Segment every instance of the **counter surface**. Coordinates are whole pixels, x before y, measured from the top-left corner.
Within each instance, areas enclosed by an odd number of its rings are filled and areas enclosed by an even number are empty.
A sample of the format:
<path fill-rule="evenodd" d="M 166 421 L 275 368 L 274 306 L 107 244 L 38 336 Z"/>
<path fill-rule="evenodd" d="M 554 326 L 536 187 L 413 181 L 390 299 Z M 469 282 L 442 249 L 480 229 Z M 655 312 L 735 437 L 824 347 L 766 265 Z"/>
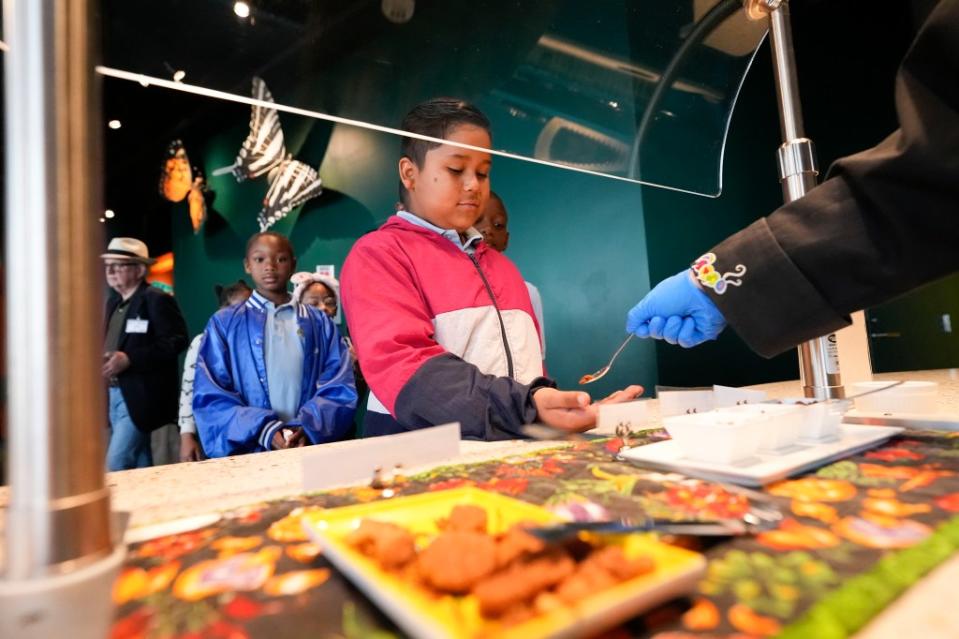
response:
<path fill-rule="evenodd" d="M 156 524 L 295 494 L 301 492 L 302 458 L 306 448 L 111 473 L 107 475 L 113 493 L 114 509 L 131 513 L 130 533 L 137 538 L 150 536 Z M 890 606 L 856 636 L 867 639 L 881 639 L 923 635 L 925 639 L 959 637 L 959 615 L 955 611 L 954 585 L 959 582 L 959 555 L 943 564 Z M 488 460 L 508 454 L 514 455 L 557 446 L 557 442 L 532 442 L 526 441 L 484 442 L 462 441 L 460 456 L 430 466 Z M 959 369 L 876 375 L 876 379 L 906 379 L 937 381 L 940 385 L 940 401 L 943 413 L 959 416 Z M 760 385 L 755 388 L 767 391 L 771 397 L 792 397 L 802 395 L 799 381 Z M 660 424 L 657 402 L 650 401 L 651 427 Z M 0 487 L 0 506 L 6 505 L 8 495 L 6 487 Z M 407 469 L 412 474 L 426 467 Z M 326 446 L 343 446 L 341 442 Z"/>

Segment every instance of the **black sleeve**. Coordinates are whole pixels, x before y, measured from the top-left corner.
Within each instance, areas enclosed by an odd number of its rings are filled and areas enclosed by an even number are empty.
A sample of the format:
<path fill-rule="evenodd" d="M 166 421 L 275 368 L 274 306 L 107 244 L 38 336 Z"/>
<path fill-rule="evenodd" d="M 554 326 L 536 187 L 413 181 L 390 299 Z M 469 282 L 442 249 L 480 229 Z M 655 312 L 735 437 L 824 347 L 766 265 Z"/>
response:
<path fill-rule="evenodd" d="M 186 324 L 175 299 L 169 294 L 158 292 L 146 298 L 145 303 L 148 304 L 150 325 L 149 340 L 125 348 L 125 352 L 130 360 L 130 372 L 144 372 L 175 360 L 188 344 L 188 336 Z"/>
<path fill-rule="evenodd" d="M 718 273 L 734 272 L 738 264 L 747 267 L 740 286 L 730 286 L 721 294 L 708 291 L 731 325 L 756 352 L 770 357 L 810 338 L 826 334 L 849 323 L 847 314 L 885 301 L 956 270 L 959 241 L 959 0 L 944 0 L 930 13 L 897 74 L 896 105 L 901 128 L 874 148 L 835 162 L 827 180 L 802 198 L 784 206 L 713 248 Z"/>
<path fill-rule="evenodd" d="M 401 389 L 395 403 L 395 418 L 407 428 L 419 428 L 460 421 L 462 438 L 489 440 L 514 439 L 523 437 L 520 426 L 536 421 L 537 413 L 532 400 L 533 392 L 542 387 L 555 387 L 555 381 L 539 376 L 528 385 L 522 384 L 510 378 L 482 374 L 477 367 L 451 354 L 443 354 L 430 359 L 421 366 Z"/>

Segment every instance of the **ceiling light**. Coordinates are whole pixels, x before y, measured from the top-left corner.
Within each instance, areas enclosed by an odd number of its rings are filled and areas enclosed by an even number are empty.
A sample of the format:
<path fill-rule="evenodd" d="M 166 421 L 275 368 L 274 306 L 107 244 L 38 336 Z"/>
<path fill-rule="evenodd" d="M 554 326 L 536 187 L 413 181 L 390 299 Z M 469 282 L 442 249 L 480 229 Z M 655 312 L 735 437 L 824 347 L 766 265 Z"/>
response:
<path fill-rule="evenodd" d="M 120 121 L 116 119 L 113 119 L 108 122 L 108 127 L 111 129 L 116 130 L 120 129 L 122 125 L 121 121 Z"/>
<path fill-rule="evenodd" d="M 107 218 L 114 218 L 115 216 L 115 212 L 110 209 L 106 209 L 104 213 L 104 217 Z"/>
<path fill-rule="evenodd" d="M 233 10 L 236 15 L 241 18 L 246 18 L 250 16 L 251 10 L 250 5 L 244 1 L 240 0 L 235 2 L 233 6 Z"/>
<path fill-rule="evenodd" d="M 173 80 L 176 82 L 180 82 L 185 78 L 186 74 L 186 72 L 182 70 L 176 70 L 173 75 Z"/>
<path fill-rule="evenodd" d="M 98 219 L 100 223 L 105 223 L 106 219 L 102 217 Z"/>

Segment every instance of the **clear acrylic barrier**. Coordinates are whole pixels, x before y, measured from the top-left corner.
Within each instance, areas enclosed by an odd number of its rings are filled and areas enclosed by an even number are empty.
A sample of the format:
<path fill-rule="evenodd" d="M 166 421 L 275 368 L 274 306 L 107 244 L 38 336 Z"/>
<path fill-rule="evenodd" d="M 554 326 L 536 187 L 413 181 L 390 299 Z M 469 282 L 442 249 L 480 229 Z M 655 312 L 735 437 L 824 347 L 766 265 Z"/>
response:
<path fill-rule="evenodd" d="M 438 95 L 462 97 L 477 104 L 493 121 L 494 149 L 529 160 L 711 196 L 720 194 L 722 157 L 729 120 L 742 80 L 765 33 L 765 24 L 748 21 L 738 0 L 687 0 L 683 2 L 605 0 L 597 3 L 508 0 L 477 0 L 470 3 L 404 0 L 329 1 L 287 0 L 165 0 L 148 4 L 123 0 L 104 0 L 102 7 L 104 47 L 101 73 L 156 86 L 209 94 L 216 98 L 250 101 L 252 77 L 264 78 L 280 110 L 394 132 L 411 105 Z"/>

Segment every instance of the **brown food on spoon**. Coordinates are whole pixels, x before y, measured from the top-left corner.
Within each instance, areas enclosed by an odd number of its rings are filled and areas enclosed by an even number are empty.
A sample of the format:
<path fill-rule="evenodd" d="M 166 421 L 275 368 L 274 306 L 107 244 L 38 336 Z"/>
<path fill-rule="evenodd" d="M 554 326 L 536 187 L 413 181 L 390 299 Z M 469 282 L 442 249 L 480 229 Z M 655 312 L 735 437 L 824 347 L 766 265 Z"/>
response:
<path fill-rule="evenodd" d="M 591 374 L 586 374 L 581 377 L 578 384 L 582 385 L 586 384 L 593 380 L 594 376 Z"/>

